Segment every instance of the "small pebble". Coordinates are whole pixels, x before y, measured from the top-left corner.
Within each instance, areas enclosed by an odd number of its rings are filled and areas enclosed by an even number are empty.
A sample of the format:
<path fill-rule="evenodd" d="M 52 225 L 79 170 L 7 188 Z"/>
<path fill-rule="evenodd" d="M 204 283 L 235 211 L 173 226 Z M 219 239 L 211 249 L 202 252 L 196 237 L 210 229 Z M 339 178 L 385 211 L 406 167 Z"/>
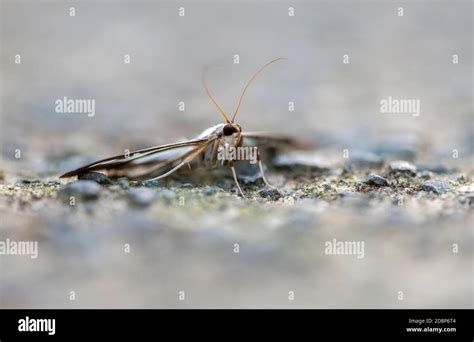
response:
<path fill-rule="evenodd" d="M 101 185 L 112 185 L 112 183 L 110 179 L 105 175 L 101 173 L 97 172 L 88 172 L 86 173 L 80 174 L 78 177 L 79 180 L 84 180 L 93 181 Z"/>
<path fill-rule="evenodd" d="M 108 186 L 108 190 L 113 191 L 118 191 L 123 189 L 117 184 L 113 185 L 112 184 L 109 188 Z"/>
<path fill-rule="evenodd" d="M 327 192 L 331 192 L 333 189 L 331 185 L 329 184 L 323 184 L 324 191 Z"/>
<path fill-rule="evenodd" d="M 367 177 L 366 183 L 369 184 L 380 186 L 390 186 L 390 185 L 389 181 L 385 178 L 376 174 L 369 174 Z"/>
<path fill-rule="evenodd" d="M 37 179 L 23 179 L 19 182 L 22 184 L 26 184 L 41 183 L 41 181 Z"/>
<path fill-rule="evenodd" d="M 169 201 L 174 200 L 176 197 L 177 196 L 175 192 L 171 190 L 167 189 L 163 189 L 158 192 L 158 196 L 163 199 Z"/>
<path fill-rule="evenodd" d="M 417 170 L 416 166 L 406 161 L 400 161 L 392 161 L 389 166 L 391 171 L 397 173 L 403 173 L 412 175 L 416 175 Z"/>
<path fill-rule="evenodd" d="M 269 200 L 275 201 L 282 197 L 281 193 L 278 190 L 274 189 L 264 189 L 260 191 L 259 194 L 262 198 L 271 199 Z"/>
<path fill-rule="evenodd" d="M 155 180 L 151 179 L 152 180 L 146 180 L 138 182 L 139 187 L 140 186 L 152 188 L 158 187 L 160 185 L 160 181 L 159 180 Z"/>
<path fill-rule="evenodd" d="M 78 180 L 80 181 L 73 182 L 66 185 L 58 191 L 58 195 L 65 200 L 69 201 L 71 196 L 77 197 L 86 200 L 96 200 L 99 196 L 101 188 L 96 182 L 88 180 Z"/>
<path fill-rule="evenodd" d="M 426 179 L 430 179 L 431 177 L 431 171 L 427 170 L 422 170 L 424 171 L 419 172 L 419 176 L 422 178 Z"/>
<path fill-rule="evenodd" d="M 129 189 L 130 187 L 130 183 L 128 179 L 124 177 L 117 179 L 117 184 L 123 189 Z"/>
<path fill-rule="evenodd" d="M 206 196 L 208 196 L 213 195 L 222 190 L 220 187 L 216 186 L 206 186 L 206 187 L 202 189 L 202 193 Z"/>
<path fill-rule="evenodd" d="M 447 192 L 450 188 L 450 186 L 448 182 L 437 180 L 430 180 L 425 182 L 424 182 L 421 187 L 422 190 L 427 191 L 431 191 L 438 194 L 442 194 Z"/>
<path fill-rule="evenodd" d="M 131 205 L 136 207 L 143 208 L 147 207 L 155 200 L 156 196 L 156 191 L 153 190 L 148 188 L 133 188 L 128 191 L 127 194 L 129 202 Z"/>

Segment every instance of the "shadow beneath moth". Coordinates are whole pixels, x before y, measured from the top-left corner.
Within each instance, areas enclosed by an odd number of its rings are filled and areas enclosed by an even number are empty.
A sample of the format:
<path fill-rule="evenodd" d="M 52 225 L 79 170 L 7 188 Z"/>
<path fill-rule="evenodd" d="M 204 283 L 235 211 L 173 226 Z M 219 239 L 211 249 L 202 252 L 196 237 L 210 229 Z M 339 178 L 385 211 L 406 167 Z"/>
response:
<path fill-rule="evenodd" d="M 225 121 L 205 130 L 194 139 L 134 151 L 100 160 L 63 174 L 60 178 L 79 176 L 91 172 L 101 172 L 112 178 L 125 177 L 132 179 L 158 180 L 173 174 L 184 166 L 196 163 L 207 168 L 212 168 L 220 166 L 229 166 L 240 196 L 245 197 L 239 183 L 234 163 L 238 160 L 247 160 L 252 163 L 258 164 L 261 178 L 267 186 L 272 187 L 265 176 L 264 169 L 258 148 L 260 144 L 269 146 L 286 145 L 292 145 L 294 141 L 286 137 L 281 137 L 270 134 L 257 132 L 243 132 L 241 126 L 234 122 L 245 94 L 249 86 L 261 72 L 271 64 L 287 58 L 277 58 L 263 65 L 246 84 L 241 95 L 236 109 L 231 118 L 225 112 L 215 99 L 209 90 L 205 78 L 205 72 L 203 71 L 203 83 L 207 94 Z M 257 145 L 252 148 L 244 145 L 244 139 L 250 139 Z"/>

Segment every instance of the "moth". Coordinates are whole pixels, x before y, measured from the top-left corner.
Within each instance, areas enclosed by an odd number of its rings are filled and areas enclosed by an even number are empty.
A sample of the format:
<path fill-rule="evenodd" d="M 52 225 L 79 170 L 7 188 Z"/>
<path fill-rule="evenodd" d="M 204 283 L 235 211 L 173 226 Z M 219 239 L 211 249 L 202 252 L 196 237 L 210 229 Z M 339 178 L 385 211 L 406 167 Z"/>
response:
<path fill-rule="evenodd" d="M 262 66 L 250 79 L 245 85 L 234 113 L 230 118 L 214 98 L 207 85 L 204 70 L 202 77 L 203 84 L 207 94 L 225 121 L 205 130 L 195 138 L 190 140 L 142 149 L 100 160 L 63 174 L 60 178 L 65 178 L 75 176 L 79 177 L 83 174 L 91 172 L 101 172 L 112 178 L 125 177 L 132 179 L 138 179 L 159 180 L 172 174 L 186 165 L 197 162 L 205 167 L 210 168 L 227 165 L 230 169 L 240 196 L 245 197 L 239 182 L 234 164 L 237 160 L 235 151 L 244 148 L 244 140 L 250 139 L 256 142 L 269 145 L 291 144 L 291 139 L 258 132 L 243 132 L 242 127 L 234 122 L 248 88 L 258 75 L 272 63 L 287 59 L 285 58 L 276 58 Z M 273 187 L 266 178 L 260 154 L 257 145 L 256 159 L 262 180 L 269 187 Z M 221 156 L 231 156 L 226 158 Z"/>

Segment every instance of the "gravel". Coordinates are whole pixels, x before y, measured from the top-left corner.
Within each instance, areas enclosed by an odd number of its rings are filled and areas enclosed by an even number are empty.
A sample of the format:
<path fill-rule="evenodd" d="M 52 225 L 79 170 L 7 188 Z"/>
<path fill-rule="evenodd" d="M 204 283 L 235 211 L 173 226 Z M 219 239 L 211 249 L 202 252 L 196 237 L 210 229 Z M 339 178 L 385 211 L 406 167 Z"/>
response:
<path fill-rule="evenodd" d="M 264 189 L 259 191 L 259 195 L 263 198 L 270 199 L 268 200 L 276 201 L 282 197 L 282 194 L 276 189 Z"/>
<path fill-rule="evenodd" d="M 58 195 L 63 199 L 69 201 L 71 197 L 77 197 L 83 200 L 89 201 L 90 200 L 94 200 L 98 199 L 101 191 L 101 187 L 96 182 L 88 180 L 78 180 L 80 181 L 73 182 L 66 185 L 58 191 Z"/>
<path fill-rule="evenodd" d="M 430 191 L 439 194 L 443 194 L 449 191 L 450 187 L 449 183 L 444 181 L 438 180 L 430 180 L 425 182 L 424 182 L 421 187 L 422 190 L 426 191 Z"/>
<path fill-rule="evenodd" d="M 156 197 L 156 191 L 148 188 L 132 188 L 134 189 L 130 189 L 127 193 L 127 197 L 132 207 L 145 208 L 151 205 L 155 199 Z"/>
<path fill-rule="evenodd" d="M 398 160 L 399 161 L 394 161 L 390 162 L 389 167 L 391 172 L 396 173 L 402 173 L 414 176 L 415 175 L 416 175 L 417 170 L 416 166 L 409 162 L 408 161 Z"/>
<path fill-rule="evenodd" d="M 390 186 L 390 185 L 389 181 L 385 178 L 376 174 L 369 174 L 367 177 L 366 183 L 368 184 L 380 186 Z"/>
<path fill-rule="evenodd" d="M 101 173 L 95 172 L 87 172 L 89 173 L 80 174 L 78 177 L 79 180 L 88 180 L 93 181 L 101 185 L 111 185 L 113 184 L 111 180 L 105 175 Z"/>

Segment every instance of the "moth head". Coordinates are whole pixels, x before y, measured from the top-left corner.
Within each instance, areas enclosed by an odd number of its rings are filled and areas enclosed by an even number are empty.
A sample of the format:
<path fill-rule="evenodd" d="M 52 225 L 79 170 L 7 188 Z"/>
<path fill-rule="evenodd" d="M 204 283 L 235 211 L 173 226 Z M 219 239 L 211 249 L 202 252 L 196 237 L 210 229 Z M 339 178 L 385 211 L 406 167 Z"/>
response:
<path fill-rule="evenodd" d="M 242 130 L 240 125 L 232 123 L 228 122 L 230 123 L 225 124 L 222 131 L 223 138 L 221 139 L 223 145 L 232 146 L 238 146 L 241 139 L 241 134 Z"/>
<path fill-rule="evenodd" d="M 228 122 L 223 128 L 223 135 L 226 136 L 240 135 L 241 131 L 241 126 L 237 124 L 232 123 Z"/>

